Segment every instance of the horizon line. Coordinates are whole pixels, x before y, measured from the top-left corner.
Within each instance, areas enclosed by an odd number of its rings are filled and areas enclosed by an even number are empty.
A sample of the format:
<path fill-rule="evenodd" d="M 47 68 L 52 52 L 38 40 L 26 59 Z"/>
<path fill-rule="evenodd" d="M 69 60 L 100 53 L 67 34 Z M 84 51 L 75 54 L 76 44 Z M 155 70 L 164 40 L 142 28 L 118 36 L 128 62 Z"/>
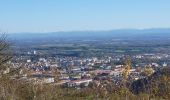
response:
<path fill-rule="evenodd" d="M 27 33 L 31 34 L 32 33 L 36 34 L 43 33 L 60 33 L 75 32 L 105 32 L 114 31 L 129 30 L 136 30 L 140 31 L 145 30 L 158 30 L 156 29 L 162 30 L 166 30 L 166 29 L 170 30 L 170 27 L 166 27 L 168 28 L 121 28 L 106 30 L 73 30 L 63 31 L 65 30 L 61 31 L 51 31 L 37 32 L 39 31 L 35 32 L 10 32 L 6 31 L 8 32 L 2 32 L 0 29 L 0 33 L 13 34 L 18 34 L 23 33 L 21 34 Z"/>

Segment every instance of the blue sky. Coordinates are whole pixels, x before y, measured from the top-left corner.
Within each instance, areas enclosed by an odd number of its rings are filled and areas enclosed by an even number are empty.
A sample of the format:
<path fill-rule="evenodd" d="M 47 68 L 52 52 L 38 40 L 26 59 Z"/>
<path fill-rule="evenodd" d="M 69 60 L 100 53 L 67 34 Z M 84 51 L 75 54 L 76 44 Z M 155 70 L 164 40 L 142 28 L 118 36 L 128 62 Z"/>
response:
<path fill-rule="evenodd" d="M 66 31 L 73 31 L 94 30 L 103 30 L 122 29 L 135 28 L 139 29 L 148 28 L 170 28 L 170 0 L 0 0 L 0 31 L 3 31 L 11 33 L 18 32 L 43 32 Z"/>

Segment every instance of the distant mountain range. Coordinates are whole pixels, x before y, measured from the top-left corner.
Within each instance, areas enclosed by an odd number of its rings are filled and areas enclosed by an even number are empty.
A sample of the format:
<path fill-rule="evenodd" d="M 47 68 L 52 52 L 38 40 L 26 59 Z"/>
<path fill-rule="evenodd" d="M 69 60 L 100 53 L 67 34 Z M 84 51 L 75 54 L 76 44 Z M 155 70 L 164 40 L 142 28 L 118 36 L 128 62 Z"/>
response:
<path fill-rule="evenodd" d="M 13 40 L 32 40 L 37 39 L 35 40 L 44 39 L 58 39 L 65 38 L 69 39 L 70 38 L 74 39 L 83 38 L 91 38 L 93 39 L 98 38 L 102 39 L 103 38 L 124 38 L 122 39 L 131 38 L 170 38 L 170 28 L 157 28 L 153 29 L 121 29 L 117 30 L 103 31 L 81 31 L 63 32 L 57 32 L 39 33 L 14 33 L 8 34 L 8 37 Z"/>

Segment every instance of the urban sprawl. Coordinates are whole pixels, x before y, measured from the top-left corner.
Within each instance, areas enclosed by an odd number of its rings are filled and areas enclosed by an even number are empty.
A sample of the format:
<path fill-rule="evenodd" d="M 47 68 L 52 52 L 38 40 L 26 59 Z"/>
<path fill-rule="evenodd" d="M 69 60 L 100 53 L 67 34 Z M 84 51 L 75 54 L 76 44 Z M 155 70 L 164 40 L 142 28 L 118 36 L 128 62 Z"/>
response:
<path fill-rule="evenodd" d="M 24 56 L 16 56 L 8 63 L 12 65 L 12 68 L 19 68 L 19 76 L 13 76 L 13 78 L 19 77 L 17 79 L 26 81 L 27 82 L 34 82 L 38 84 L 52 84 L 59 85 L 65 87 L 72 88 L 76 88 L 78 89 L 89 86 L 90 83 L 94 83 L 99 84 L 103 81 L 107 81 L 112 82 L 119 86 L 122 86 L 121 82 L 124 76 L 126 76 L 128 80 L 132 82 L 139 79 L 145 78 L 145 77 L 150 75 L 156 71 L 164 67 L 167 67 L 169 64 L 167 60 L 168 59 L 170 58 L 170 54 L 163 54 L 159 53 L 153 54 L 140 54 L 132 55 L 128 56 L 123 54 L 117 54 L 109 56 L 97 57 L 87 57 L 89 58 L 77 57 L 60 56 L 52 57 L 39 57 L 39 52 L 34 50 L 35 51 L 28 51 L 26 55 Z M 4 73 L 6 72 L 6 73 L 11 69 L 7 69 Z"/>

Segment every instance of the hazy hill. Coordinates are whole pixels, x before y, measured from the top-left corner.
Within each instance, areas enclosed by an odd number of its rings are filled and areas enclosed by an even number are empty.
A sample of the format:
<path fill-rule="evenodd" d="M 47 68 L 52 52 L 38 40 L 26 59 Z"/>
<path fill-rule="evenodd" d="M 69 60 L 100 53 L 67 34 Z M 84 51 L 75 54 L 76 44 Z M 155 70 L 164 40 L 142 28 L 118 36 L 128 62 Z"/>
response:
<path fill-rule="evenodd" d="M 145 37 L 170 37 L 170 28 L 168 29 L 145 29 L 141 30 L 133 29 L 123 29 L 119 30 L 103 31 L 80 31 L 64 32 L 57 32 L 41 33 L 13 33 L 9 34 L 10 39 L 11 38 L 18 39 L 36 39 L 40 38 L 38 39 L 55 38 L 127 38 L 142 37 L 140 36 Z"/>
<path fill-rule="evenodd" d="M 133 29 L 124 29 L 120 30 L 102 31 L 82 31 L 64 32 L 58 32 L 40 33 L 14 33 L 8 34 L 8 38 L 15 44 L 25 45 L 40 44 L 54 44 L 67 42 L 68 43 L 76 43 L 77 41 L 80 42 L 81 40 L 81 43 L 85 41 L 98 41 L 98 43 L 103 43 L 101 42 L 107 41 L 109 44 L 109 41 L 113 41 L 113 40 L 117 42 L 117 41 L 125 42 L 137 43 L 142 44 L 146 42 L 147 43 L 153 43 L 157 42 L 157 44 L 168 44 L 170 43 L 166 43 L 170 40 L 170 29 L 145 29 L 141 30 Z"/>

